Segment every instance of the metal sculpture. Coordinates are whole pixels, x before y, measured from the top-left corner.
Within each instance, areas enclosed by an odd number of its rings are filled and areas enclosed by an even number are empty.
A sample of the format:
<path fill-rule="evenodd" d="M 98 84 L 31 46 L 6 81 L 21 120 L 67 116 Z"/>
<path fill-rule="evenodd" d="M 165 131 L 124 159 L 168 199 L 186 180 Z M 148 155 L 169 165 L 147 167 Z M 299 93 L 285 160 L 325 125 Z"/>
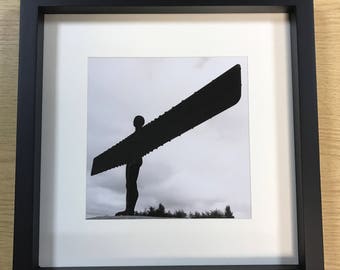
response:
<path fill-rule="evenodd" d="M 191 129 L 206 121 L 227 109 L 237 104 L 241 97 L 241 69 L 240 65 L 236 65 L 190 96 L 155 119 L 144 126 L 144 118 L 138 115 L 134 120 L 135 132 L 94 158 L 92 166 L 91 176 L 122 165 L 126 165 L 126 186 L 127 190 L 126 199 L 126 209 L 115 215 L 133 215 L 138 196 L 137 181 L 139 170 L 142 163 L 142 157 Z"/>

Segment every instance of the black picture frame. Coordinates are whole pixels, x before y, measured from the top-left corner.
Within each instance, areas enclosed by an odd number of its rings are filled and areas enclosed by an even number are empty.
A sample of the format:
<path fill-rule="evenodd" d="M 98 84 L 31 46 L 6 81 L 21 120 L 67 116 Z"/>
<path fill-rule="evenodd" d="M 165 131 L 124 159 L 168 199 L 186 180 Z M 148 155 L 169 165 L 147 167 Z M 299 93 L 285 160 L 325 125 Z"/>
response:
<path fill-rule="evenodd" d="M 190 266 L 147 266 L 138 268 L 145 269 L 203 269 L 286 270 L 290 269 L 313 270 L 319 270 L 324 269 L 323 260 L 323 250 L 319 158 L 317 102 L 313 2 L 313 0 L 161 0 L 21 0 L 21 7 L 19 73 L 18 94 L 17 133 L 14 244 L 13 270 L 44 269 L 119 269 L 123 267 L 97 267 L 41 268 L 38 263 L 39 235 L 40 173 L 40 154 L 42 111 L 42 80 L 43 36 L 44 14 L 50 14 L 131 13 L 222 13 L 287 12 L 290 18 L 292 62 L 294 130 L 296 180 L 299 265 L 284 265 Z M 124 267 L 124 269 L 135 269 L 135 267 Z"/>

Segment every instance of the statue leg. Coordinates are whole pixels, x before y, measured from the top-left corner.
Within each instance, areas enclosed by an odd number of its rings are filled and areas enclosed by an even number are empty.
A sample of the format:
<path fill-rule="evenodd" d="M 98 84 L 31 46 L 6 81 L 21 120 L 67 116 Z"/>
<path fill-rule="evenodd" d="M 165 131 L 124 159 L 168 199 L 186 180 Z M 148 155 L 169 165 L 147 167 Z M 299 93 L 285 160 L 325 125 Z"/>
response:
<path fill-rule="evenodd" d="M 124 211 L 121 211 L 115 214 L 117 215 L 115 216 L 134 215 L 134 211 L 135 207 L 138 197 L 137 180 L 140 166 L 133 164 L 127 164 L 126 167 L 126 207 Z"/>
<path fill-rule="evenodd" d="M 138 196 L 137 181 L 140 167 L 137 165 L 133 165 L 131 166 L 127 166 L 126 175 L 126 186 L 127 190 L 126 197 L 126 209 L 127 215 L 134 215 L 135 206 L 138 198 Z"/>

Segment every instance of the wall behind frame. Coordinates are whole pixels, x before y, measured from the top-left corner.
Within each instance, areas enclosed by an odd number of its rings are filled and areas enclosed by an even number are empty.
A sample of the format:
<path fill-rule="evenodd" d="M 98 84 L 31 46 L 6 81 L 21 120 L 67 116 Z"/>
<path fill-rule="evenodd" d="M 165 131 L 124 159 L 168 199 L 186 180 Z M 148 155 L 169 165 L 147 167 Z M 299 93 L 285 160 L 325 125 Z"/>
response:
<path fill-rule="evenodd" d="M 338 88 L 340 81 L 340 2 L 336 0 L 315 0 L 315 20 L 318 88 L 319 122 L 322 199 L 325 260 L 326 270 L 340 270 L 340 181 L 340 124 L 340 92 Z M 19 0 L 0 0 L 0 173 L 0 270 L 9 270 L 12 266 L 12 255 L 14 200 L 15 151 L 16 131 L 17 81 L 18 57 L 19 13 Z"/>

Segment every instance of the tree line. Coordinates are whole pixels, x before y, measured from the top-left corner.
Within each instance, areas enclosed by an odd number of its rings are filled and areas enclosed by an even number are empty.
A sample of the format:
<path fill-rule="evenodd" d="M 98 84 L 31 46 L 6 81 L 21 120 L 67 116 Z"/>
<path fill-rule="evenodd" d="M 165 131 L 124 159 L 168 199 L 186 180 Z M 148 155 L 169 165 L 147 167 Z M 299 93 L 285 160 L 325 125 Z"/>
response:
<path fill-rule="evenodd" d="M 234 216 L 229 205 L 227 205 L 223 211 L 217 209 L 208 211 L 200 212 L 194 211 L 196 212 L 191 212 L 187 213 L 183 210 L 176 210 L 174 211 L 166 210 L 163 204 L 161 202 L 157 208 L 151 206 L 143 211 L 135 211 L 135 215 L 138 216 L 160 217 L 175 218 L 234 218 Z"/>

